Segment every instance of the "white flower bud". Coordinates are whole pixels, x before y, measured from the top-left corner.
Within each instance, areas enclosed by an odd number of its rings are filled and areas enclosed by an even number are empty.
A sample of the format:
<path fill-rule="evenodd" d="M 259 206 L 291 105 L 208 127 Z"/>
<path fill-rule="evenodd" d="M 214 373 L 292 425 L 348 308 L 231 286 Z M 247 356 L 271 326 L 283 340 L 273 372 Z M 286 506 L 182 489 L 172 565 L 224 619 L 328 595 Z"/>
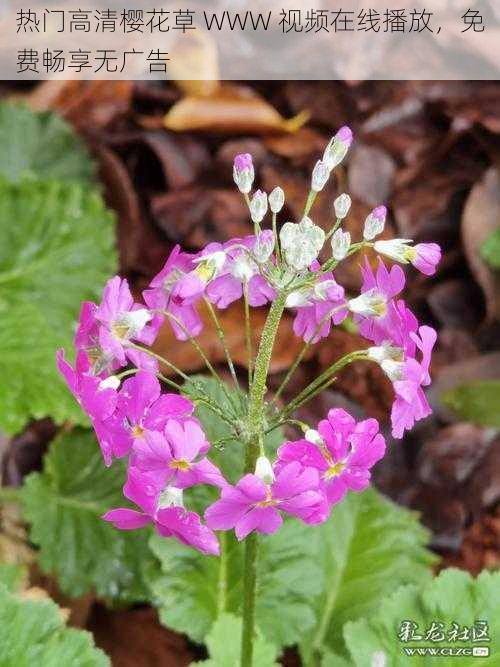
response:
<path fill-rule="evenodd" d="M 170 507 L 184 507 L 183 500 L 183 490 L 171 486 L 167 486 L 162 492 L 159 497 L 157 505 L 157 509 L 162 509 Z"/>
<path fill-rule="evenodd" d="M 99 391 L 107 389 L 117 389 L 120 385 L 120 379 L 113 375 L 111 375 L 100 382 L 98 388 Z"/>
<path fill-rule="evenodd" d="M 284 205 L 285 199 L 285 195 L 283 189 L 277 185 L 272 191 L 269 195 L 268 199 L 270 208 L 272 212 L 276 214 L 280 212 Z"/>
<path fill-rule="evenodd" d="M 403 263 L 408 263 L 413 257 L 415 253 L 415 249 L 407 245 L 413 242 L 408 239 L 393 239 L 391 240 L 379 240 L 374 243 L 374 250 L 379 253 L 386 256 L 395 261 Z"/>
<path fill-rule="evenodd" d="M 305 439 L 309 442 L 318 446 L 320 446 L 324 444 L 324 440 L 323 439 L 317 430 L 313 429 L 308 429 L 305 433 Z"/>
<path fill-rule="evenodd" d="M 257 262 L 261 264 L 266 263 L 274 251 L 275 241 L 274 233 L 270 230 L 263 230 L 257 237 L 254 245 L 253 254 Z"/>
<path fill-rule="evenodd" d="M 275 481 L 275 477 L 273 469 L 271 464 L 269 460 L 266 456 L 259 456 L 256 463 L 255 471 L 255 475 L 261 479 L 265 484 L 271 484 Z"/>
<path fill-rule="evenodd" d="M 329 179 L 330 171 L 327 165 L 323 161 L 318 161 L 315 166 L 312 173 L 311 187 L 311 191 L 318 192 L 322 191 L 328 180 Z"/>
<path fill-rule="evenodd" d="M 339 164 L 340 164 L 346 155 L 352 142 L 353 137 L 352 132 L 347 126 L 341 128 L 331 140 L 326 148 L 323 156 L 323 160 L 331 171 L 333 169 Z"/>
<path fill-rule="evenodd" d="M 255 176 L 255 175 L 251 154 L 241 154 L 235 157 L 233 169 L 233 179 L 239 190 L 244 194 L 250 193 Z"/>
<path fill-rule="evenodd" d="M 324 231 L 313 223 L 309 218 L 305 217 L 299 224 L 288 222 L 282 228 L 280 234 L 281 245 L 288 265 L 298 271 L 303 271 L 316 259 L 324 243 L 325 235 Z"/>
<path fill-rule="evenodd" d="M 375 289 L 372 289 L 353 299 L 350 299 L 347 304 L 350 311 L 354 313 L 367 317 L 380 317 L 385 315 L 387 311 L 387 303 L 385 297 Z"/>
<path fill-rule="evenodd" d="M 333 235 L 331 240 L 332 254 L 333 258 L 338 261 L 343 260 L 346 256 L 349 250 L 351 243 L 351 238 L 349 232 L 345 232 L 341 229 L 337 229 Z"/>
<path fill-rule="evenodd" d="M 343 193 L 335 199 L 334 204 L 334 209 L 336 218 L 340 219 L 344 219 L 347 215 L 350 209 L 352 201 L 350 195 Z"/>
<path fill-rule="evenodd" d="M 268 203 L 267 194 L 258 189 L 254 194 L 250 202 L 250 212 L 252 221 L 257 224 L 261 222 L 265 216 L 267 212 L 268 208 Z"/>
<path fill-rule="evenodd" d="M 368 215 L 365 221 L 363 235 L 364 239 L 368 241 L 373 239 L 381 233 L 383 232 L 386 220 L 387 210 L 385 206 L 378 206 Z"/>

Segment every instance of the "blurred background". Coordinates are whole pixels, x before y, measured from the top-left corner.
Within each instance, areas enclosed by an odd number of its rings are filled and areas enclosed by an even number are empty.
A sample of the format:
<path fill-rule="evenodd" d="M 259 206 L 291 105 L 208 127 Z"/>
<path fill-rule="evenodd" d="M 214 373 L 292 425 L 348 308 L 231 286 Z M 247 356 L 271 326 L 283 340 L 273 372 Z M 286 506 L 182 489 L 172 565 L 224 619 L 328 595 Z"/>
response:
<path fill-rule="evenodd" d="M 247 83 L 185 82 L 180 85 L 126 81 L 56 82 L 24 87 L 1 83 L 1 98 L 21 101 L 34 111 L 54 110 L 77 129 L 98 165 L 98 179 L 107 204 L 117 215 L 116 234 L 120 273 L 138 294 L 160 269 L 175 243 L 195 252 L 208 243 L 252 233 L 245 206 L 232 181 L 232 161 L 237 152 L 253 154 L 258 186 L 267 191 L 280 184 L 286 192 L 286 207 L 280 223 L 299 218 L 309 187 L 311 170 L 331 135 L 345 123 L 354 130 L 355 141 L 347 159 L 315 203 L 312 218 L 326 230 L 332 225 L 332 202 L 337 193 L 348 192 L 354 200 L 346 225 L 354 239 L 360 238 L 363 220 L 373 207 L 383 202 L 390 210 L 384 236 L 437 242 L 443 247 L 443 259 L 434 278 L 425 278 L 409 267 L 405 299 L 420 321 L 438 328 L 439 337 L 432 367 L 433 384 L 429 396 L 434 412 L 402 441 L 392 441 L 388 424 L 393 389 L 376 366 L 361 364 L 345 369 L 335 384 L 299 416 L 313 424 L 333 406 L 344 406 L 356 414 L 379 418 L 389 442 L 388 454 L 375 471 L 375 486 L 398 503 L 419 511 L 424 524 L 432 531 L 432 548 L 444 558 L 440 566 L 456 565 L 475 574 L 484 568 L 497 568 L 500 560 L 500 279 L 500 83 L 496 82 L 263 82 Z M 96 640 L 119 665 L 153 665 L 187 665 L 192 657 L 187 641 L 160 626 L 151 608 L 109 611 L 89 597 L 82 602 L 79 622 L 96 631 Z M 34 420 L 19 434 L 2 439 L 3 483 L 18 485 L 27 473 L 40 468 L 42 457 L 57 428 L 50 419 Z M 335 359 L 366 344 L 354 333 L 340 327 L 327 339 L 317 344 L 287 390 L 291 396 Z M 302 346 L 293 335 L 290 316 L 282 324 L 273 361 L 270 389 L 277 388 Z M 221 314 L 233 357 L 244 377 L 245 350 L 238 303 Z M 190 346 L 176 342 L 168 328 L 163 329 L 156 346 L 185 371 L 201 370 Z M 359 255 L 341 266 L 336 278 L 352 294 L 360 289 Z M 214 363 L 223 368 L 224 357 L 208 320 L 200 341 Z M 253 326 L 256 338 L 264 320 L 265 310 L 254 309 Z M 291 654 L 287 665 L 299 664 Z"/>

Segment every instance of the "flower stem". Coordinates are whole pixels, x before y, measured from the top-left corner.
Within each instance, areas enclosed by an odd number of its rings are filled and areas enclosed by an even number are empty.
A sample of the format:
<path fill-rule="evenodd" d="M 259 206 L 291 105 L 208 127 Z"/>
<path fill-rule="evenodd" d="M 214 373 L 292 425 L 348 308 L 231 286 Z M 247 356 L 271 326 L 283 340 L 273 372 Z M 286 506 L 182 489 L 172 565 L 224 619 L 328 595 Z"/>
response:
<path fill-rule="evenodd" d="M 249 473 L 253 472 L 263 443 L 263 413 L 267 376 L 275 340 L 281 318 L 284 310 L 287 293 L 284 289 L 277 297 L 270 308 L 262 334 L 259 348 L 254 367 L 253 381 L 250 390 L 248 416 L 248 429 L 250 436 L 247 442 L 245 465 L 245 471 Z M 258 535 L 253 531 L 245 540 L 244 574 L 243 585 L 243 621 L 241 651 L 241 667 L 253 667 L 253 643 L 255 631 L 255 605 L 257 578 L 258 542 Z"/>
<path fill-rule="evenodd" d="M 244 297 L 245 323 L 245 336 L 247 357 L 248 373 L 248 387 L 250 388 L 252 381 L 252 374 L 253 352 L 251 329 L 249 301 L 249 296 L 248 283 L 246 280 L 243 285 Z"/>
<path fill-rule="evenodd" d="M 206 297 L 204 300 L 207 308 L 214 323 L 218 337 L 224 352 L 229 370 L 236 388 L 239 390 L 240 388 L 233 361 L 226 340 L 223 329 L 215 310 L 209 300 Z"/>
<path fill-rule="evenodd" d="M 243 612 L 243 622 L 241 652 L 241 667 L 252 667 L 253 663 L 253 644 L 255 627 L 255 606 L 257 575 L 258 547 L 258 535 L 254 531 L 246 538 L 245 543 L 244 577 L 243 584 L 244 589 Z"/>

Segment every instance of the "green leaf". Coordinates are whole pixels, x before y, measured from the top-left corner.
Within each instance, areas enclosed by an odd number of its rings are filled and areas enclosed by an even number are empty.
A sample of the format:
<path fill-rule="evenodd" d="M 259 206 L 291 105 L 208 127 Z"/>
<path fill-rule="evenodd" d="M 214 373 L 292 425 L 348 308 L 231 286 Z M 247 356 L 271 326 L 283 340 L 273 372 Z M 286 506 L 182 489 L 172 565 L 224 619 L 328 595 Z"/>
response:
<path fill-rule="evenodd" d="M 0 565 L 0 585 L 3 585 L 8 591 L 12 592 L 20 590 L 27 576 L 26 568 L 19 564 L 2 562 Z"/>
<path fill-rule="evenodd" d="M 323 573 L 325 583 L 322 594 L 317 598 L 316 607 L 318 622 L 314 630 L 304 637 L 301 648 L 305 664 L 318 664 L 312 659 L 328 650 L 341 655 L 345 650 L 342 639 L 342 627 L 346 622 L 377 613 L 380 601 L 397 586 L 410 583 L 419 583 L 430 578 L 430 566 L 436 559 L 424 547 L 429 537 L 427 530 L 421 526 L 415 514 L 399 507 L 371 488 L 360 494 L 351 493 L 333 510 L 331 518 L 323 525 L 310 529 L 310 541 L 316 541 L 318 571 Z"/>
<path fill-rule="evenodd" d="M 240 645 L 241 637 L 242 621 L 233 615 L 224 613 L 215 622 L 206 638 L 206 642 L 211 658 L 205 661 L 197 662 L 192 664 L 206 667 L 236 667 L 240 666 L 241 649 Z M 276 661 L 277 649 L 258 635 L 255 639 L 253 648 L 254 652 L 253 661 L 256 667 L 279 667 Z"/>
<path fill-rule="evenodd" d="M 433 658 L 415 655 L 410 658 L 404 653 L 404 648 L 423 647 L 459 647 L 484 646 L 489 647 L 489 657 L 479 659 L 471 656 L 449 657 L 440 656 L 435 662 L 441 667 L 465 667 L 478 664 L 491 667 L 500 664 L 500 616 L 499 611 L 500 589 L 500 573 L 482 572 L 476 580 L 468 573 L 454 569 L 444 570 L 436 579 L 420 587 L 412 585 L 401 588 L 381 603 L 376 614 L 346 625 L 344 632 L 345 640 L 356 667 L 371 667 L 373 653 L 384 652 L 387 665 L 394 667 L 406 667 L 410 661 L 412 665 L 430 665 Z M 423 635 L 433 622 L 444 624 L 443 630 L 446 636 L 453 622 L 471 628 L 479 620 L 488 622 L 490 641 L 436 641 L 426 640 L 403 642 L 398 637 L 403 621 L 410 621 L 419 624 L 416 632 Z"/>
<path fill-rule="evenodd" d="M 9 592 L 4 586 L 0 585 L 0 664 L 4 667 L 61 667 L 65 666 L 78 667 L 110 667 L 110 662 L 103 652 L 95 647 L 91 634 L 85 631 L 67 628 L 64 624 L 60 610 L 54 602 L 49 599 L 36 601 L 24 599 Z"/>
<path fill-rule="evenodd" d="M 500 228 L 494 231 L 484 242 L 481 248 L 481 255 L 485 260 L 493 269 L 500 270 Z"/>
<path fill-rule="evenodd" d="M 46 180 L 50 179 L 68 181 L 77 181 L 83 184 L 93 182 L 94 165 L 82 141 L 65 121 L 54 113 L 46 112 L 37 113 L 20 104 L 2 103 L 0 107 L 0 144 L 2 148 L 0 156 L 0 176 L 13 183 L 19 182 L 24 177 Z"/>
<path fill-rule="evenodd" d="M 442 397 L 443 403 L 464 420 L 487 426 L 500 427 L 500 380 L 492 380 L 490 381 L 480 381 L 460 386 L 445 393 Z"/>
<path fill-rule="evenodd" d="M 0 428 L 9 433 L 18 432 L 31 417 L 40 418 L 51 415 L 58 424 L 68 419 L 78 423 L 85 423 L 85 418 L 56 371 L 55 352 L 58 347 L 70 347 L 81 300 L 97 298 L 106 279 L 115 269 L 113 217 L 105 208 L 101 198 L 75 185 L 53 182 L 24 182 L 16 186 L 0 181 L 0 319 L 0 375 L 5 379 L 0 385 Z"/>
<path fill-rule="evenodd" d="M 237 542 L 233 535 L 220 533 L 222 556 L 218 558 L 204 556 L 173 541 L 155 535 L 150 542 L 153 550 L 160 560 L 164 575 L 152 582 L 153 598 L 159 609 L 161 622 L 174 630 L 188 634 L 195 641 L 202 642 L 220 613 L 225 612 L 240 614 L 242 605 L 243 545 Z M 265 637 L 278 646 L 292 645 L 302 633 L 313 626 L 315 619 L 312 605 L 322 586 L 321 573 L 317 571 L 314 556 L 314 548 L 309 535 L 310 528 L 291 519 L 273 536 L 260 538 L 259 573 L 257 592 L 257 622 Z"/>
<path fill-rule="evenodd" d="M 148 600 L 147 581 L 158 565 L 147 545 L 151 530 L 120 531 L 101 519 L 102 514 L 113 507 L 128 506 L 121 493 L 125 477 L 125 463 L 117 460 L 110 469 L 104 466 L 98 445 L 91 431 L 77 430 L 54 440 L 44 461 L 44 472 L 29 474 L 21 491 L 26 520 L 30 523 L 30 538 L 40 548 L 39 563 L 44 572 L 56 574 L 61 589 L 67 594 L 76 597 L 94 588 L 101 597 L 123 602 Z"/>

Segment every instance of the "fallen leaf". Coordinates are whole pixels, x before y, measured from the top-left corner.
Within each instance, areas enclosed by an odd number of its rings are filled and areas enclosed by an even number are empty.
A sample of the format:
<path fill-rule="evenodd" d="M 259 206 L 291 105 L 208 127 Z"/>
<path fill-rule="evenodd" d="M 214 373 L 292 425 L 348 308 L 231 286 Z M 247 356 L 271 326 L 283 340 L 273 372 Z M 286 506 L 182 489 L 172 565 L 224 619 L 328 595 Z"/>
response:
<path fill-rule="evenodd" d="M 227 84 L 223 84 L 214 95 L 207 97 L 186 96 L 171 107 L 164 119 L 165 128 L 178 132 L 187 131 L 203 131 L 227 133 L 247 133 L 264 134 L 276 132 L 295 132 L 308 120 L 308 112 L 302 112 L 290 119 L 283 118 L 264 98 L 247 86 Z"/>

